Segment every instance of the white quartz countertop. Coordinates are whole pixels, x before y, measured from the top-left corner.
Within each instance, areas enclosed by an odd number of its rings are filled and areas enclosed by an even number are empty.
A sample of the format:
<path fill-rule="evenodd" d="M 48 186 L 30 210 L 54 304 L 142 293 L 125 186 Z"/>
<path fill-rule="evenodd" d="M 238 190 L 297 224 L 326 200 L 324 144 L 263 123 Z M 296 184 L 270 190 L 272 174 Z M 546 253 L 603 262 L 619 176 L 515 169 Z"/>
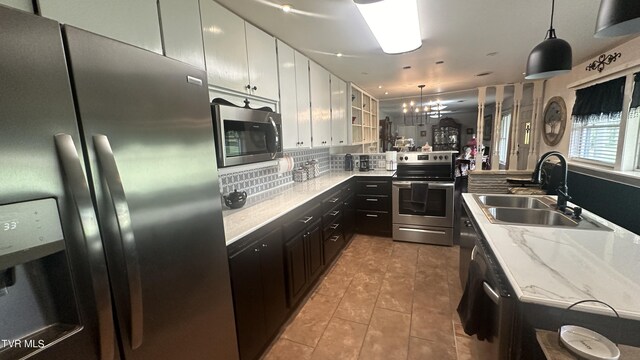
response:
<path fill-rule="evenodd" d="M 271 196 L 253 204 L 248 204 L 243 208 L 235 210 L 223 210 L 223 216 L 226 242 L 227 246 L 265 225 L 273 221 L 306 202 L 354 176 L 377 177 L 391 177 L 396 171 L 376 170 L 367 172 L 332 171 L 312 180 L 288 185 L 276 190 Z"/>
<path fill-rule="evenodd" d="M 585 210 L 583 215 L 608 227 L 614 231 L 607 231 L 551 227 L 510 225 L 491 223 L 484 214 L 480 206 L 472 194 L 463 194 L 463 198 L 483 235 L 492 249 L 520 301 L 564 308 L 580 300 L 595 299 L 605 302 L 615 308 L 622 317 L 640 321 L 640 236 L 639 236 Z M 614 316 L 611 311 L 595 303 L 580 308 L 589 311 Z"/>

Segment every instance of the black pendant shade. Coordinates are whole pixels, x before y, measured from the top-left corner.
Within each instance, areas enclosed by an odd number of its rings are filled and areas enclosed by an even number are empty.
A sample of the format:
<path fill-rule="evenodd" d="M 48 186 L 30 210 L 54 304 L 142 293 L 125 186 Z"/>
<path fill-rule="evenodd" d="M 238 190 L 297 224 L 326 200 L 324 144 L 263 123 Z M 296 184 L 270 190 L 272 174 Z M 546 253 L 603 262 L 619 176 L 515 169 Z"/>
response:
<path fill-rule="evenodd" d="M 600 5 L 594 37 L 599 38 L 612 37 L 632 34 L 640 32 L 640 1 L 636 0 L 602 0 Z"/>
<path fill-rule="evenodd" d="M 570 72 L 572 65 L 572 51 L 571 47 L 567 41 L 556 38 L 554 29 L 550 29 L 546 39 L 535 47 L 531 52 L 528 58 L 525 79 L 532 80 L 549 78 L 558 75 Z"/>
<path fill-rule="evenodd" d="M 553 26 L 553 19 L 555 4 L 555 0 L 552 1 L 551 24 L 544 41 L 540 43 L 533 49 L 529 55 L 526 68 L 525 79 L 529 80 L 544 79 L 570 72 L 572 65 L 572 50 L 570 45 L 567 41 L 557 38 Z"/>

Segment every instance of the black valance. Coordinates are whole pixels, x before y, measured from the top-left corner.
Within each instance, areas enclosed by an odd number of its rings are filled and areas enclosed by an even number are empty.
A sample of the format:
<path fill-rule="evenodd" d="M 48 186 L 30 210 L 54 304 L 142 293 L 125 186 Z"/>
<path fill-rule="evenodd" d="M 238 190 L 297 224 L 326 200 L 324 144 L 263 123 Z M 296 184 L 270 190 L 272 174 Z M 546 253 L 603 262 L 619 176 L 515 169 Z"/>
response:
<path fill-rule="evenodd" d="M 608 114 L 622 111 L 624 92 L 624 87 L 626 80 L 625 76 L 619 78 L 585 88 L 576 91 L 576 99 L 572 113 L 573 116 L 579 116 L 598 115 L 603 113 Z"/>
<path fill-rule="evenodd" d="M 633 108 L 640 107 L 640 73 L 636 73 L 635 75 L 634 73 L 634 86 L 631 103 L 631 108 Z"/>

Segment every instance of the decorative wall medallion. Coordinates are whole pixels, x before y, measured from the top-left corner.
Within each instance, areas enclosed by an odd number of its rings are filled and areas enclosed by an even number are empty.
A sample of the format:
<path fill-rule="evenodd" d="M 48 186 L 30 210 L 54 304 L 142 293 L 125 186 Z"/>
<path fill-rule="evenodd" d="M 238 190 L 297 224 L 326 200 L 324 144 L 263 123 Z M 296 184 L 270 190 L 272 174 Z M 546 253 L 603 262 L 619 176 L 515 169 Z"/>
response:
<path fill-rule="evenodd" d="M 586 71 L 598 70 L 598 72 L 602 72 L 607 64 L 608 65 L 614 62 L 621 57 L 621 53 L 617 52 L 611 54 L 602 54 L 595 60 L 586 67 Z"/>
<path fill-rule="evenodd" d="M 557 96 L 551 98 L 545 107 L 543 120 L 544 124 L 543 133 L 543 141 L 549 146 L 554 146 L 558 144 L 563 137 L 566 125 L 567 114 L 566 109 L 566 105 L 562 97 Z"/>

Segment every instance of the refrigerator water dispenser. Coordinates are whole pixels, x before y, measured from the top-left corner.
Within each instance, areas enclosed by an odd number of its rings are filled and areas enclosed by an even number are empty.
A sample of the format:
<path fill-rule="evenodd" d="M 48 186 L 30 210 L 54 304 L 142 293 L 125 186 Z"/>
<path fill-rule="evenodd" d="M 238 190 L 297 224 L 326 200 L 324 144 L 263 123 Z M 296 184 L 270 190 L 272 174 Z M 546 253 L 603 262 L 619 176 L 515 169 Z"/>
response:
<path fill-rule="evenodd" d="M 42 199 L 0 206 L 0 359 L 8 359 L 21 358 L 52 344 L 81 329 L 77 306 L 75 299 L 56 199 Z"/>

